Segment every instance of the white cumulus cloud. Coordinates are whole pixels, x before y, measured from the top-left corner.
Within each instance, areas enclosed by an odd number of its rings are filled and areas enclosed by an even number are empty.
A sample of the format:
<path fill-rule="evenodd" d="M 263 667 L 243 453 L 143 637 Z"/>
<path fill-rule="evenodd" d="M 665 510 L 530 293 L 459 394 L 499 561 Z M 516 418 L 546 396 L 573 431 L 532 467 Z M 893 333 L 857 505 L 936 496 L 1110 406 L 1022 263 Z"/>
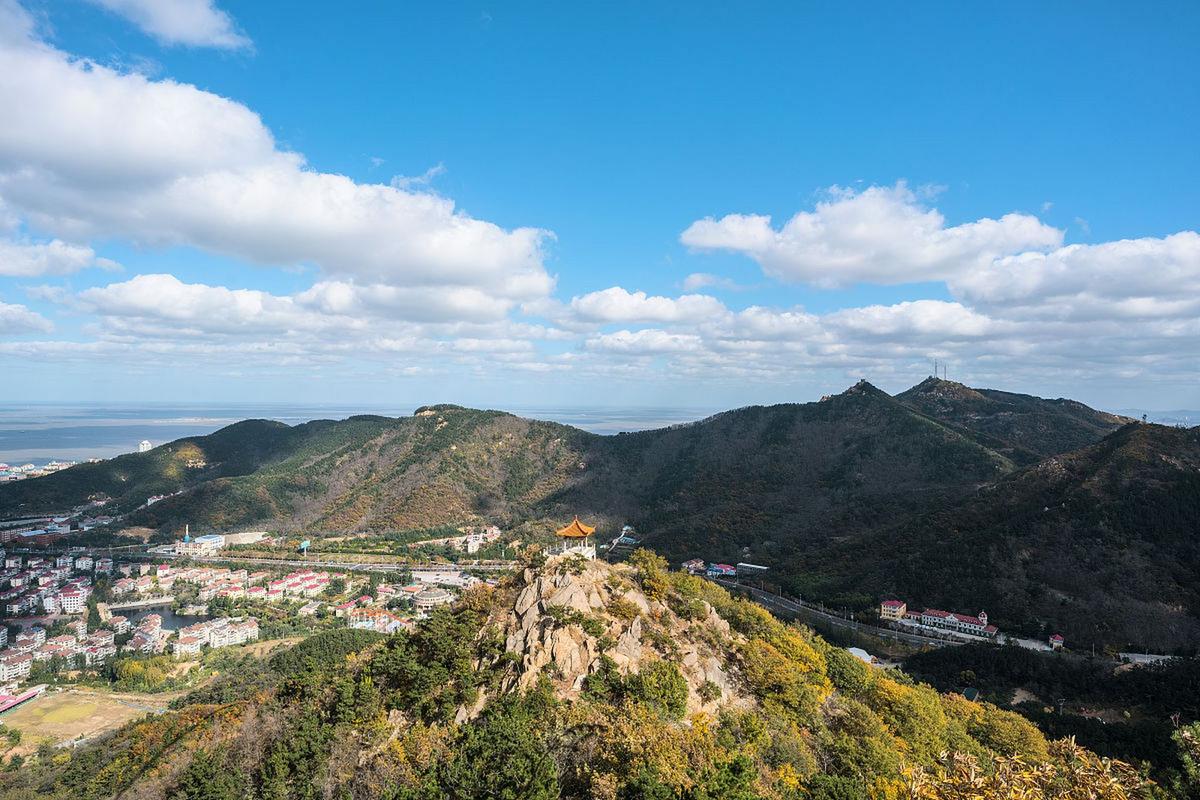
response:
<path fill-rule="evenodd" d="M 855 336 L 892 339 L 905 338 L 912 339 L 929 338 L 936 340 L 981 337 L 995 331 L 996 322 L 958 303 L 934 300 L 904 301 L 891 305 L 875 305 L 841 310 L 825 316 L 823 322 L 831 329 Z"/>
<path fill-rule="evenodd" d="M 955 277 L 949 283 L 951 291 L 968 303 L 1018 317 L 1079 320 L 1181 317 L 1200 317 L 1200 234 L 1188 230 L 1167 237 L 1122 240 L 1091 245 L 1070 245 L 1047 253 L 1031 252 L 997 259 Z"/>
<path fill-rule="evenodd" d="M 659 329 L 643 329 L 635 331 L 624 330 L 592 337 L 587 340 L 586 345 L 588 349 L 601 352 L 643 356 L 680 353 L 697 351 L 703 348 L 703 340 L 697 335 L 670 332 Z"/>
<path fill-rule="evenodd" d="M 51 331 L 53 327 L 52 323 L 42 316 L 21 305 L 0 302 L 0 334 L 8 335 Z"/>
<path fill-rule="evenodd" d="M 108 259 L 97 257 L 91 247 L 69 244 L 59 240 L 42 243 L 22 242 L 0 239 L 0 276 L 13 277 L 28 277 L 69 274 L 91 267 L 100 267 L 106 269 L 118 269 L 119 265 Z"/>
<path fill-rule="evenodd" d="M 725 307 L 718 299 L 706 295 L 690 294 L 675 298 L 648 295 L 642 291 L 630 291 L 618 286 L 572 298 L 569 305 L 570 311 L 575 318 L 598 323 L 625 322 L 698 322 L 725 312 Z"/>
<path fill-rule="evenodd" d="M 0 133 L 0 201 L 35 227 L 74 241 L 100 236 L 121 237 L 149 246 L 188 245 L 267 265 L 313 264 L 331 277 L 397 286 L 469 287 L 514 300 L 534 300 L 550 292 L 554 282 L 542 265 L 542 249 L 549 232 L 531 227 L 509 230 L 463 213 L 449 198 L 380 184 L 361 184 L 345 176 L 312 170 L 300 154 L 279 148 L 257 114 L 241 104 L 186 84 L 125 73 L 72 57 L 31 36 L 27 16 L 9 3 L 0 19 L 9 46 L 0 49 L 0 108 L 7 111 Z"/>
<path fill-rule="evenodd" d="M 231 49 L 249 48 L 252 43 L 237 27 L 231 17 L 211 0 L 89 0 L 94 3 L 129 20 L 147 34 L 164 44 Z"/>
<path fill-rule="evenodd" d="M 87 289 L 78 294 L 78 308 L 103 317 L 111 330 L 173 336 L 207 334 L 259 335 L 269 333 L 309 332 L 349 326 L 351 322 L 308 310 L 289 297 L 273 295 L 264 291 L 185 283 L 169 274 L 144 274 L 126 281 Z"/>
<path fill-rule="evenodd" d="M 833 187 L 829 198 L 817 203 L 813 211 L 800 211 L 778 229 L 772 226 L 770 216 L 738 214 L 696 221 L 681 234 L 680 241 L 691 249 L 736 251 L 754 258 L 768 275 L 782 280 L 808 283 L 823 287 L 837 287 L 859 282 L 890 284 L 945 279 L 995 258 L 1028 250 L 1057 247 L 1062 241 L 1063 232 L 1042 223 L 1034 216 L 1014 213 L 948 227 L 942 213 L 922 206 L 919 197 L 902 182 L 892 187 L 872 187 L 859 192 Z"/>

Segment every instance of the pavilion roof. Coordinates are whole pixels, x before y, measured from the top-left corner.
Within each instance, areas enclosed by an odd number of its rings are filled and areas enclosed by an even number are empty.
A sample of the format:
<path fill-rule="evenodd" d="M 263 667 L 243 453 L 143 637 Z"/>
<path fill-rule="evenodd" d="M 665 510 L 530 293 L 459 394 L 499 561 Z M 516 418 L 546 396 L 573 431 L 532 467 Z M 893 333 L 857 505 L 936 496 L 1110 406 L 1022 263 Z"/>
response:
<path fill-rule="evenodd" d="M 565 538 L 583 538 L 594 533 L 596 527 L 586 525 L 579 520 L 577 515 L 571 523 L 556 531 L 557 536 Z"/>

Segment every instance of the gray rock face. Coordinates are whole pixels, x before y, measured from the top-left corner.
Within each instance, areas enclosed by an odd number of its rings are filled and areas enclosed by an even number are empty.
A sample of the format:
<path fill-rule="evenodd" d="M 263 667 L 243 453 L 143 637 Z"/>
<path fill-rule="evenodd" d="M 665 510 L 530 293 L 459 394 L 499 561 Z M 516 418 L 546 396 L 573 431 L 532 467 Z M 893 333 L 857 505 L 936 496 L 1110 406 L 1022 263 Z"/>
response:
<path fill-rule="evenodd" d="M 613 589 L 619 585 L 628 585 L 626 581 L 612 581 L 613 571 L 623 569 L 594 561 L 579 576 L 562 569 L 559 559 L 551 558 L 539 573 L 527 569 L 520 575 L 518 592 L 508 613 L 498 621 L 505 635 L 505 650 L 517 657 L 516 669 L 501 685 L 501 691 L 523 690 L 533 686 L 544 673 L 553 679 L 561 696 L 569 698 L 578 694 L 586 677 L 599 669 L 602 656 L 596 636 L 586 633 L 580 624 L 567 621 L 577 614 L 604 624 L 606 635 L 615 641 L 605 653 L 623 674 L 637 673 L 648 659 L 663 658 L 645 638 L 647 624 L 658 619 L 676 645 L 677 663 L 689 686 L 688 711 L 715 712 L 720 705 L 748 703 L 725 664 L 713 654 L 710 643 L 714 633 L 722 640 L 731 637 L 729 625 L 706 603 L 704 618 L 690 624 L 675 620 L 663 603 L 649 600 L 637 589 Z M 642 612 L 628 623 L 607 614 L 608 603 L 618 597 L 633 604 Z M 709 681 L 722 692 L 719 699 L 705 703 L 699 696 L 699 689 Z M 482 706 L 459 709 L 467 720 L 478 714 Z"/>

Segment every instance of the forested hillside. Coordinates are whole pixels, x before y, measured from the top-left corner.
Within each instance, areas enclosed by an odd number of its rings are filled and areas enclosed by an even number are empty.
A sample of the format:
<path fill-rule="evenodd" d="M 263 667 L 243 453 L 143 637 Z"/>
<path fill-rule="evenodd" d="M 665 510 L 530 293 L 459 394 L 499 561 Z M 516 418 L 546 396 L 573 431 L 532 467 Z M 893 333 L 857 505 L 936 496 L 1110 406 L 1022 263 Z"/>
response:
<path fill-rule="evenodd" d="M 975 389 L 962 384 L 931 377 L 895 397 L 898 401 L 920 412 L 962 431 L 984 445 L 1023 465 L 1034 463 L 1046 457 L 1087 446 L 1133 420 L 1093 409 L 1079 402 L 1067 399 L 1047 399 L 989 389 Z"/>
<path fill-rule="evenodd" d="M 861 382 L 845 392 L 817 403 L 750 407 L 727 412 L 689 426 L 624 435 L 604 440 L 597 457 L 559 499 L 572 507 L 612 514 L 634 521 L 656 547 L 673 559 L 691 556 L 734 558 L 746 548 L 750 557 L 775 564 L 816 543 L 877 528 L 968 492 L 1013 470 L 1012 462 L 944 425 L 911 410 L 868 383 Z"/>
<path fill-rule="evenodd" d="M 786 626 L 758 607 L 697 578 L 667 573 L 662 560 L 642 550 L 627 567 L 567 558 L 536 562 L 495 589 L 475 588 L 454 609 L 441 609 L 411 633 L 387 638 L 340 630 L 318 635 L 265 665 L 251 660 L 176 703 L 174 711 L 133 723 L 112 736 L 0 775 L 0 798 L 231 800 L 235 798 L 522 798 L 669 798 L 742 800 L 1007 797 L 1116 799 L 1153 796 L 1154 789 L 1124 763 L 1104 761 L 1069 742 L 1048 742 L 1034 726 L 1016 714 L 917 684 L 900 672 L 869 667 L 805 629 Z"/>
<path fill-rule="evenodd" d="M 887 529 L 813 552 L 794 567 L 825 592 L 904 596 L 913 604 L 986 610 L 1004 626 L 1038 636 L 1061 629 L 1080 647 L 1112 645 L 1158 652 L 1200 647 L 1200 431 L 1132 423 L 1088 448 L 1049 459 L 988 486 L 963 501 L 913 519 L 901 520 Z"/>
<path fill-rule="evenodd" d="M 125 524 L 176 529 L 189 522 L 194 530 L 226 530 L 270 523 L 285 530 L 336 532 L 428 527 L 480 518 L 505 520 L 525 513 L 563 487 L 580 468 L 582 449 L 597 436 L 554 423 L 522 419 L 506 413 L 440 406 L 420 410 L 411 417 L 356 416 L 342 421 L 317 421 L 293 427 L 260 419 L 239 423 L 209 435 L 179 440 L 142 453 L 79 466 L 43 478 L 0 486 L 0 515 L 52 510 L 81 503 L 97 492 L 114 498 L 113 510 L 128 514 Z M 183 492 L 142 509 L 148 495 L 179 492 Z"/>

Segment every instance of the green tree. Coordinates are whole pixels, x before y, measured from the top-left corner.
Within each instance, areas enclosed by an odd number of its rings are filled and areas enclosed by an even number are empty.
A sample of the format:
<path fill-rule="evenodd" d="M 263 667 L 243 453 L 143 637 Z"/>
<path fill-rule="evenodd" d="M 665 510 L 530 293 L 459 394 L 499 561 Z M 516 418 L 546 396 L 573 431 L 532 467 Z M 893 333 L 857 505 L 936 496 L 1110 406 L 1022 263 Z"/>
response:
<path fill-rule="evenodd" d="M 653 600 L 664 600 L 667 596 L 671 586 L 668 570 L 668 562 L 661 556 L 645 548 L 639 548 L 633 552 L 629 558 L 629 563 L 637 569 L 639 582 L 647 597 Z"/>
<path fill-rule="evenodd" d="M 628 696 L 647 705 L 671 718 L 680 719 L 686 711 L 686 704 L 688 693 L 687 681 L 675 665 L 666 661 L 654 661 L 643 665 L 639 673 L 628 678 Z"/>
<path fill-rule="evenodd" d="M 1173 734 L 1172 738 L 1178 750 L 1179 758 L 1183 772 L 1185 785 L 1194 793 L 1200 793 L 1200 722 L 1178 728 Z"/>
<path fill-rule="evenodd" d="M 227 768 L 224 764 L 223 753 L 213 753 L 200 748 L 195 754 L 170 796 L 170 800 L 239 800 L 247 795 L 244 779 L 238 773 Z"/>
<path fill-rule="evenodd" d="M 539 735 L 542 725 L 535 708 L 524 698 L 508 697 L 489 707 L 481 718 L 474 723 L 463 726 L 451 760 L 445 766 L 440 780 L 445 796 L 461 798 L 495 798 L 499 800 L 549 800 L 560 797 L 557 765 Z"/>

